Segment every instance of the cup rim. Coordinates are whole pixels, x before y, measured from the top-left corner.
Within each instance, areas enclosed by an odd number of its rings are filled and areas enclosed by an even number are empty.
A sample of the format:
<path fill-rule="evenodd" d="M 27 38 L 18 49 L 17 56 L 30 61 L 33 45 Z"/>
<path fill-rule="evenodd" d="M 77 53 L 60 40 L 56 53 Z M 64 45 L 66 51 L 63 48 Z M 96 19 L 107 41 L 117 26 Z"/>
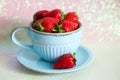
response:
<path fill-rule="evenodd" d="M 32 26 L 33 22 L 31 22 L 30 26 L 29 24 L 29 29 L 30 29 L 36 33 L 45 35 L 58 36 L 62 36 L 67 35 L 80 31 L 81 29 L 82 24 L 79 22 L 79 26 L 76 30 L 68 32 L 62 33 L 54 33 L 42 32 L 36 30 L 32 28 Z"/>

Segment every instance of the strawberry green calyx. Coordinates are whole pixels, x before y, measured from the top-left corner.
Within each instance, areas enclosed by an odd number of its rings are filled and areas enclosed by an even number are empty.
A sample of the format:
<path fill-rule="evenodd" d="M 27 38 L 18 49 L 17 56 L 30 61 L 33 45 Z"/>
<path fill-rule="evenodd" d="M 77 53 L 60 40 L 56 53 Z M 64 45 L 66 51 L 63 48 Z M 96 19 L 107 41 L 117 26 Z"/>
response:
<path fill-rule="evenodd" d="M 53 28 L 52 32 L 54 33 L 58 33 L 58 30 L 55 28 Z"/>
<path fill-rule="evenodd" d="M 62 24 L 58 25 L 56 26 L 58 27 L 56 27 L 59 33 L 62 33 L 66 31 L 62 30 Z"/>
<path fill-rule="evenodd" d="M 72 55 L 73 58 L 75 62 L 75 66 L 76 65 L 76 61 L 77 61 L 75 57 L 76 53 L 74 52 Z"/>
<path fill-rule="evenodd" d="M 39 30 L 40 31 L 44 31 L 44 27 L 40 24 L 42 23 L 38 23 L 37 26 L 37 27 Z"/>
<path fill-rule="evenodd" d="M 61 20 L 64 20 L 66 16 L 64 12 L 62 12 Z"/>
<path fill-rule="evenodd" d="M 64 33 L 65 31 L 61 29 L 60 28 L 59 33 Z"/>
<path fill-rule="evenodd" d="M 66 31 L 62 30 L 62 24 L 58 25 L 57 23 L 56 26 L 52 31 L 52 32 L 57 33 L 64 33 Z"/>

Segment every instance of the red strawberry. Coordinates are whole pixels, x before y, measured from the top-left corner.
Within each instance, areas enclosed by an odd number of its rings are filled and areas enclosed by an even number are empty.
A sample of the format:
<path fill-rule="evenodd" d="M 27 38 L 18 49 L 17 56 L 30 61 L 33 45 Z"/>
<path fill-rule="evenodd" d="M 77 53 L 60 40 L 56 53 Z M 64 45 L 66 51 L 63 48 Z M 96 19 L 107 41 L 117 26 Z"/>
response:
<path fill-rule="evenodd" d="M 36 21 L 43 18 L 45 14 L 49 12 L 48 10 L 39 10 L 41 11 L 37 11 L 34 15 L 33 17 L 34 21 Z"/>
<path fill-rule="evenodd" d="M 58 59 L 55 63 L 53 67 L 55 69 L 66 69 L 74 67 L 76 65 L 75 52 L 73 55 L 69 53 L 67 54 L 65 54 L 59 58 Z"/>
<path fill-rule="evenodd" d="M 56 26 L 52 31 L 52 32 L 57 33 L 69 32 L 74 30 L 78 28 L 78 24 L 67 20 L 63 20 L 65 21 L 59 21 Z"/>
<path fill-rule="evenodd" d="M 68 14 L 67 12 L 65 19 L 63 20 L 68 20 L 73 22 L 78 23 L 78 16 L 74 13 L 76 12 L 69 12 Z"/>
<path fill-rule="evenodd" d="M 64 32 L 69 32 L 74 30 L 78 28 L 78 24 L 67 20 L 64 20 L 62 23 L 62 30 L 66 31 Z"/>
<path fill-rule="evenodd" d="M 62 11 L 59 9 L 55 9 L 51 11 L 46 14 L 45 13 L 45 17 L 51 17 L 58 18 L 60 21 L 62 16 Z"/>
<path fill-rule="evenodd" d="M 44 18 L 39 20 L 33 24 L 33 28 L 40 31 L 48 32 L 52 32 L 52 30 L 59 21 L 59 19 L 50 17 L 46 17 Z"/>

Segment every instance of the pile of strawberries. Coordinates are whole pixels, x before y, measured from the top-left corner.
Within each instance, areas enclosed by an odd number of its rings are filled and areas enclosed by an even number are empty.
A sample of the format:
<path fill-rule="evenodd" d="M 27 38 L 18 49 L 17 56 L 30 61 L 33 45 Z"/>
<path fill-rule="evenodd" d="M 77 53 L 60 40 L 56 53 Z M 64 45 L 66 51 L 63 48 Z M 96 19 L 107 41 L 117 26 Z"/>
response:
<path fill-rule="evenodd" d="M 76 12 L 69 12 L 65 14 L 64 12 L 59 9 L 55 9 L 50 11 L 46 10 L 41 10 L 36 12 L 33 17 L 33 22 L 34 22 L 32 26 L 33 29 L 43 32 L 56 33 L 60 33 L 69 32 L 77 29 L 78 27 L 78 16 L 74 13 Z"/>

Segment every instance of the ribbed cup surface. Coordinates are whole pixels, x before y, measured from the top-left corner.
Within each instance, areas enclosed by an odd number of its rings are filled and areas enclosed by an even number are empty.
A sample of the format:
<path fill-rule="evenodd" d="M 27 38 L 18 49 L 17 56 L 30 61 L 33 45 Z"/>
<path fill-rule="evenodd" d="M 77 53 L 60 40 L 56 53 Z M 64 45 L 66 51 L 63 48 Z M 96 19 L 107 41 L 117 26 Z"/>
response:
<path fill-rule="evenodd" d="M 82 31 L 82 30 L 77 31 L 72 33 L 63 35 L 64 34 L 60 35 L 50 35 L 52 34 L 48 35 L 50 34 L 37 33 L 31 30 L 29 32 L 29 36 L 32 41 L 32 44 L 33 48 L 36 52 L 37 53 L 41 56 L 41 58 L 45 60 L 50 62 L 54 62 L 57 58 L 64 54 L 68 53 L 72 53 L 76 51 L 80 44 L 81 37 Z"/>
<path fill-rule="evenodd" d="M 67 43 L 69 44 L 61 45 L 51 45 L 39 44 L 35 44 L 33 45 L 36 52 L 40 54 L 41 58 L 46 60 L 50 62 L 54 62 L 57 58 L 64 54 L 68 53 L 72 53 L 76 51 L 76 50 L 79 46 L 79 43 Z"/>

